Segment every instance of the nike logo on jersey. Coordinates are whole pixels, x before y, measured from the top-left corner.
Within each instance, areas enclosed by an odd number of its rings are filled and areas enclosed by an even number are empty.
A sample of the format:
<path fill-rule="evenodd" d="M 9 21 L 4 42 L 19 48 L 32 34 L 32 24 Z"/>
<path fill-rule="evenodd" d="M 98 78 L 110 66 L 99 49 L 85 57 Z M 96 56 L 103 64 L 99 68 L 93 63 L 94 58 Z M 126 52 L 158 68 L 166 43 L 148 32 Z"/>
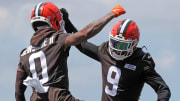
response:
<path fill-rule="evenodd" d="M 134 65 L 129 64 L 125 64 L 124 68 L 129 69 L 135 71 L 136 70 L 136 66 Z"/>

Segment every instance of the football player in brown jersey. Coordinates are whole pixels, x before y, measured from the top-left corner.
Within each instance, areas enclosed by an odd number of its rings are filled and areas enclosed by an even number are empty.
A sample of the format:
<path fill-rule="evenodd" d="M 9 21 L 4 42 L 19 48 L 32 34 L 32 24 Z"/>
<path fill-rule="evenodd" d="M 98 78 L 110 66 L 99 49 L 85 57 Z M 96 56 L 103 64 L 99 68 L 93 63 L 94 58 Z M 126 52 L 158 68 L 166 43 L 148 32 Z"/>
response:
<path fill-rule="evenodd" d="M 68 72 L 67 65 L 67 60 L 69 53 L 70 46 L 79 44 L 83 41 L 95 35 L 110 21 L 114 18 L 119 16 L 125 13 L 125 10 L 119 5 L 115 6 L 112 10 L 103 17 L 97 20 L 92 22 L 79 31 L 74 34 L 67 34 L 63 33 L 64 21 L 63 23 L 62 14 L 56 5 L 50 2 L 43 2 L 36 5 L 33 9 L 31 15 L 31 20 L 32 26 L 35 32 L 32 37 L 29 46 L 23 50 L 20 54 L 20 59 L 17 71 L 16 82 L 16 88 L 15 93 L 16 101 L 25 101 L 24 93 L 27 86 L 31 86 L 33 90 L 32 97 L 31 95 L 30 101 L 78 101 L 78 99 L 75 99 L 71 94 L 69 90 Z"/>
<path fill-rule="evenodd" d="M 156 72 L 155 68 L 155 64 L 149 52 L 144 52 L 141 47 L 137 47 L 137 45 L 139 41 L 140 33 L 137 24 L 133 21 L 129 19 L 124 19 L 116 23 L 109 34 L 109 40 L 105 42 L 98 46 L 95 45 L 87 41 L 75 46 L 81 51 L 81 52 L 90 57 L 96 60 L 101 63 L 102 67 L 102 85 L 103 83 L 102 98 L 101 96 L 102 101 L 138 101 L 143 87 L 145 83 L 149 84 L 154 90 L 157 94 L 157 101 L 169 101 L 171 95 L 170 90 L 168 86 L 160 75 Z M 77 30 L 70 21 L 67 16 L 65 19 L 66 24 L 65 28 L 68 33 L 75 32 L 77 32 Z M 66 10 L 62 10 L 64 15 L 68 16 L 68 14 Z"/>

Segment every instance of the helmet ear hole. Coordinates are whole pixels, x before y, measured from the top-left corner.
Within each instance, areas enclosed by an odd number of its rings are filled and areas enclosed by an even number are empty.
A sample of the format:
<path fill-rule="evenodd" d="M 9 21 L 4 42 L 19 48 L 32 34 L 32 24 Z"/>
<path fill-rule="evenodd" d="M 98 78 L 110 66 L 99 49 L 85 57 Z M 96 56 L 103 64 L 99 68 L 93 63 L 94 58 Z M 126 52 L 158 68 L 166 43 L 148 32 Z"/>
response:
<path fill-rule="evenodd" d="M 56 26 L 59 26 L 59 23 L 56 19 Z"/>
<path fill-rule="evenodd" d="M 56 16 L 54 19 L 54 21 L 57 27 L 58 25 L 59 27 L 59 23 Z"/>

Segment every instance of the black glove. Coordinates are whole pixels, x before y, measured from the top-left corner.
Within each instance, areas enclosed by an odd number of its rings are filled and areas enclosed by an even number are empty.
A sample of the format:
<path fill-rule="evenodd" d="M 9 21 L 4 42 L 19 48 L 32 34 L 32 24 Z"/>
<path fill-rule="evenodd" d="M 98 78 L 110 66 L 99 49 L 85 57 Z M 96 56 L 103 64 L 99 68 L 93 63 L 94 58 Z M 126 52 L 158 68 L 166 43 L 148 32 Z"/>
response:
<path fill-rule="evenodd" d="M 60 11 L 63 15 L 63 19 L 64 21 L 68 20 L 69 15 L 66 9 L 65 8 L 61 8 Z"/>
<path fill-rule="evenodd" d="M 66 9 L 65 8 L 61 8 L 60 11 L 63 15 L 63 19 L 65 22 L 65 29 L 67 33 L 71 33 L 74 32 L 74 33 L 78 31 L 71 22 L 69 18 L 69 15 Z"/>

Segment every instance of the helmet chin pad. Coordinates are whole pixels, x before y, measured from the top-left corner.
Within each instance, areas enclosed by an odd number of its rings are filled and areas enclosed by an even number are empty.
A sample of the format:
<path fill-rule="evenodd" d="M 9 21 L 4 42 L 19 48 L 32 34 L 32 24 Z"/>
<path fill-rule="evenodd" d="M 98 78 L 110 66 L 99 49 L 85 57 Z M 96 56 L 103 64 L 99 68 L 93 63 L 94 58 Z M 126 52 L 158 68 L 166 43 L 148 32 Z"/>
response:
<path fill-rule="evenodd" d="M 51 28 L 52 26 L 48 19 L 44 17 L 40 16 L 36 16 L 38 17 L 34 17 L 31 19 L 31 23 L 34 30 L 37 31 L 37 27 L 47 25 L 49 25 Z"/>
<path fill-rule="evenodd" d="M 38 27 L 43 26 L 49 26 L 50 28 L 50 25 L 48 23 L 40 21 L 37 21 L 33 23 L 32 26 L 35 31 L 39 30 L 38 29 Z"/>

